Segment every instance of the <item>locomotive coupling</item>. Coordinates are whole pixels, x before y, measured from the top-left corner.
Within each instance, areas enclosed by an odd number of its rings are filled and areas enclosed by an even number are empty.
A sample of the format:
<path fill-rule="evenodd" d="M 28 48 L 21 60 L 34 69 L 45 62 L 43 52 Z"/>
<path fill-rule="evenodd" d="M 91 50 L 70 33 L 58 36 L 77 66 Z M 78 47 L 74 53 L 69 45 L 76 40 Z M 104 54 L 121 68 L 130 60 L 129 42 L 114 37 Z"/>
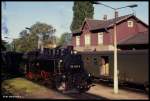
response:
<path fill-rule="evenodd" d="M 92 87 L 97 85 L 91 84 L 93 85 L 89 85 L 89 87 Z"/>
<path fill-rule="evenodd" d="M 89 72 L 88 76 L 91 77 L 91 74 Z"/>

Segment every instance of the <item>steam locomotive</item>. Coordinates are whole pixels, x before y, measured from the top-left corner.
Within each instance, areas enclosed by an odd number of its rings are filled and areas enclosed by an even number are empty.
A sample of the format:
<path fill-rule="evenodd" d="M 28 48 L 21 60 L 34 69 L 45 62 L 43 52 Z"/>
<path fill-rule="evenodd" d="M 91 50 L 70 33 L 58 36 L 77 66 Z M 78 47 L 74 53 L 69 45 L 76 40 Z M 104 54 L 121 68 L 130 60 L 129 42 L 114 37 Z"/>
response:
<path fill-rule="evenodd" d="M 20 67 L 22 71 L 28 79 L 35 80 L 41 80 L 50 81 L 55 88 L 60 91 L 66 91 L 75 89 L 76 90 L 80 92 L 84 92 L 88 90 L 92 86 L 92 77 L 84 68 L 83 62 L 81 58 L 81 55 L 79 54 L 75 51 L 73 51 L 73 47 L 69 46 L 67 48 L 63 48 L 59 47 L 52 49 L 47 49 L 45 48 L 42 52 L 38 50 L 34 51 L 28 52 L 24 54 L 22 59 L 23 59 L 21 64 Z"/>

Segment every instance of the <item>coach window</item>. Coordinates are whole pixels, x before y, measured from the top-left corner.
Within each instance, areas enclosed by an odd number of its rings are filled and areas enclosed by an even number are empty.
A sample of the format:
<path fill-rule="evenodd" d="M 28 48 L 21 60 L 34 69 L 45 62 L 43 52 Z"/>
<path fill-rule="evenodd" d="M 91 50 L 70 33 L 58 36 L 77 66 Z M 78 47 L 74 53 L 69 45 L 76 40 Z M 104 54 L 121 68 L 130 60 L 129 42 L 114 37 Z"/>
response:
<path fill-rule="evenodd" d="M 107 56 L 101 56 L 100 63 L 100 68 L 99 66 L 100 74 L 100 75 L 107 76 L 109 75 L 109 57 Z"/>
<path fill-rule="evenodd" d="M 96 65 L 99 64 L 97 62 L 97 58 L 95 58 L 97 57 L 93 58 L 93 62 L 95 66 Z"/>
<path fill-rule="evenodd" d="M 89 64 L 90 61 L 89 57 L 90 56 L 86 57 L 86 64 Z"/>

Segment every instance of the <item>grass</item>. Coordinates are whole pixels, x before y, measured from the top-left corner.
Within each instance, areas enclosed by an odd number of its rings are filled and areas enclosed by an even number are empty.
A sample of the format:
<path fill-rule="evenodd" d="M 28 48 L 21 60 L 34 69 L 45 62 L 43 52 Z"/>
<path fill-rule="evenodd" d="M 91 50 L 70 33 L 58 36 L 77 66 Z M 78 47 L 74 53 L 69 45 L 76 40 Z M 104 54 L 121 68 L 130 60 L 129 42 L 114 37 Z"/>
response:
<path fill-rule="evenodd" d="M 31 93 L 38 92 L 38 90 L 44 90 L 47 88 L 41 87 L 41 86 L 27 80 L 22 78 L 13 78 L 15 79 L 7 80 L 3 81 L 2 84 L 2 91 L 7 91 L 10 95 L 10 93 L 14 95 L 18 95 L 19 94 L 20 95 L 22 93 L 27 94 Z"/>
<path fill-rule="evenodd" d="M 43 98 L 46 99 L 44 98 L 57 99 L 69 99 L 67 98 L 72 99 L 69 97 L 64 95 L 60 95 L 62 94 L 56 92 L 56 91 L 49 89 L 46 87 L 33 82 L 23 78 L 12 78 L 14 79 L 5 80 L 3 81 L 1 86 L 2 88 L 2 95 L 5 96 L 20 96 L 21 98 L 34 99 L 35 97 L 35 99 L 39 98 L 37 99 L 41 98 L 39 99 Z"/>

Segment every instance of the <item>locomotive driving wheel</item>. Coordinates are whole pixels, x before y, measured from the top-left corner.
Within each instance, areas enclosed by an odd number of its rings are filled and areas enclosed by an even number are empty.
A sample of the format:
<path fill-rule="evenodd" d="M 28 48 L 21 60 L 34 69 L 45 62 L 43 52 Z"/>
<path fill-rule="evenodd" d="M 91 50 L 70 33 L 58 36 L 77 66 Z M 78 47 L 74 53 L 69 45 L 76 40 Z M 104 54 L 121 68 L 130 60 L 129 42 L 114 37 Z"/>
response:
<path fill-rule="evenodd" d="M 32 72 L 27 72 L 29 73 L 26 73 L 25 77 L 30 80 L 32 80 L 34 77 Z"/>
<path fill-rule="evenodd" d="M 67 86 L 66 83 L 67 82 L 61 82 L 60 84 L 56 85 L 56 89 L 59 91 L 63 91 L 62 92 L 66 91 Z"/>
<path fill-rule="evenodd" d="M 89 90 L 89 87 L 87 87 L 87 82 L 85 81 L 83 82 L 79 85 L 77 89 L 78 89 L 79 93 L 83 93 Z"/>
<path fill-rule="evenodd" d="M 67 83 L 66 82 L 62 80 L 60 76 L 59 76 L 55 78 L 55 81 L 54 85 L 55 83 L 55 87 L 58 91 L 62 91 L 63 92 L 67 90 Z"/>

